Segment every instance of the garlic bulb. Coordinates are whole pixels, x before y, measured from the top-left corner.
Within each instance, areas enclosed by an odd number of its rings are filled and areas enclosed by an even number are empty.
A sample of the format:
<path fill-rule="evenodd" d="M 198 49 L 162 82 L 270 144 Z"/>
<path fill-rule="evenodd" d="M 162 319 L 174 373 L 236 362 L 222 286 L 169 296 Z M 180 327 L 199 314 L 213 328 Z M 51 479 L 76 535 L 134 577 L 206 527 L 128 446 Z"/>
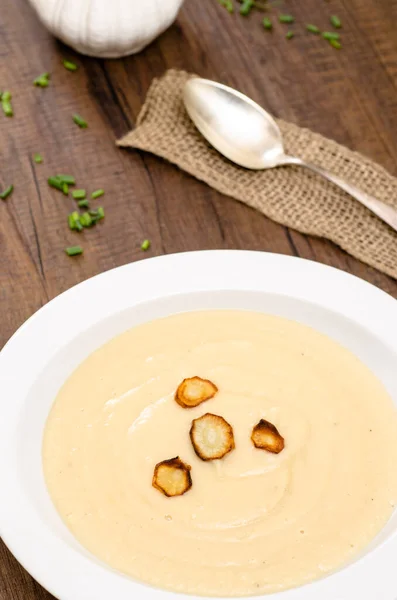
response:
<path fill-rule="evenodd" d="M 46 27 L 57 37 L 80 53 L 96 57 L 115 58 L 138 52 L 169 27 L 175 19 L 183 0 L 29 0 L 39 17 Z"/>

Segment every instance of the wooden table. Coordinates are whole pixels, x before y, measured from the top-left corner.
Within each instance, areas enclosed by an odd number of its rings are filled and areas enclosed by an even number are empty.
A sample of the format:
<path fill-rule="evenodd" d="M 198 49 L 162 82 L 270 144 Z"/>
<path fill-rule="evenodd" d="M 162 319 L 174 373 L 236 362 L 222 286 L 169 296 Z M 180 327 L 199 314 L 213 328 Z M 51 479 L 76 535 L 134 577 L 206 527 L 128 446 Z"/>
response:
<path fill-rule="evenodd" d="M 116 149 L 115 140 L 133 127 L 151 80 L 171 67 L 187 69 L 242 89 L 276 115 L 316 130 L 374 158 L 397 176 L 397 38 L 394 28 L 397 20 L 397 0 L 285 0 L 283 10 L 297 16 L 302 33 L 289 42 L 285 38 L 286 27 L 278 24 L 270 35 L 262 30 L 260 14 L 246 18 L 230 14 L 214 0 L 187 0 L 176 24 L 141 54 L 117 61 L 101 61 L 79 56 L 56 41 L 41 26 L 25 0 L 3 0 L 0 15 L 0 86 L 13 91 L 14 119 L 0 118 L 1 150 L 0 189 L 14 182 L 15 192 L 6 202 L 0 202 L 0 256 L 1 346 L 28 317 L 50 299 L 80 281 L 121 264 L 159 254 L 210 248 L 241 248 L 299 255 L 349 271 L 379 286 L 397 298 L 397 282 L 355 260 L 327 241 L 307 237 L 278 225 L 253 210 L 218 193 L 154 156 Z M 75 174 L 80 188 L 105 188 L 106 222 L 83 234 L 84 256 L 70 259 L 62 249 L 75 243 L 76 237 L 67 227 L 66 216 L 74 202 L 47 186 L 47 176 L 60 172 Z M 52 599 L 24 570 L 2 545 L 0 549 L 0 600 Z M 343 22 L 343 51 L 334 50 L 316 36 L 303 33 L 304 24 L 310 22 L 328 28 L 329 14 L 338 14 Z M 45 89 L 32 87 L 33 78 L 46 71 L 51 71 L 51 85 Z M 60 63 L 63 56 L 78 62 L 80 69 L 75 73 L 67 72 Z M 82 113 L 90 128 L 81 131 L 72 121 L 73 112 Z M 153 243 L 145 255 L 139 246 L 146 237 Z M 45 163 L 37 164 L 31 159 L 34 152 L 42 153 Z"/>

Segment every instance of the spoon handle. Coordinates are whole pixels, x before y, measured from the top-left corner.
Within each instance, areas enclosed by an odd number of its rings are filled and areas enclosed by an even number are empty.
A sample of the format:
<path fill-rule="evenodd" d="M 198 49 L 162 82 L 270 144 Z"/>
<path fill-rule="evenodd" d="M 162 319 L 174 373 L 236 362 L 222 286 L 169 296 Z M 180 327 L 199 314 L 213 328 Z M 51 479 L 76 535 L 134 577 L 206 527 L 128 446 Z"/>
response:
<path fill-rule="evenodd" d="M 342 189 L 371 211 L 396 231 L 397 231 L 397 210 L 390 206 L 362 191 L 338 177 L 321 168 L 306 162 L 296 157 L 289 156 L 285 156 L 279 164 L 286 165 L 296 165 L 305 167 L 322 176 Z"/>

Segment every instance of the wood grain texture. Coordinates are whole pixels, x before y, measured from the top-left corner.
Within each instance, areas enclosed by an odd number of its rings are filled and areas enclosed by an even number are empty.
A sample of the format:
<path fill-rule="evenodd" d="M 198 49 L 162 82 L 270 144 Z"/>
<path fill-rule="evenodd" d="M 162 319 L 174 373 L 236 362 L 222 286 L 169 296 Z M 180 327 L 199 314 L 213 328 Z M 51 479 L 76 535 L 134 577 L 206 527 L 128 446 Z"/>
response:
<path fill-rule="evenodd" d="M 245 18 L 230 14 L 214 0 L 187 0 L 175 24 L 141 54 L 117 61 L 102 61 L 79 56 L 53 39 L 39 23 L 25 0 L 0 0 L 0 88 L 13 91 L 14 119 L 0 118 L 1 153 L 0 189 L 14 182 L 15 194 L 0 205 L 0 283 L 1 319 L 0 343 L 1 347 L 24 320 L 47 301 L 78 282 L 110 268 L 148 256 L 181 251 L 214 248 L 243 248 L 298 255 L 334 266 L 364 278 L 397 297 L 397 282 L 357 261 L 327 241 L 307 237 L 276 224 L 251 209 L 221 195 L 152 155 L 118 150 L 113 142 L 133 127 L 152 78 L 161 75 L 168 67 L 181 68 L 230 84 L 247 93 L 275 115 L 313 129 L 373 158 L 397 176 L 397 38 L 395 31 L 397 0 L 285 0 L 283 9 L 297 16 L 295 39 L 285 40 L 286 27 L 276 22 L 273 33 L 263 32 L 260 14 Z M 47 186 L 47 176 L 68 171 L 76 176 L 79 186 L 90 190 L 105 187 L 106 221 L 79 237 L 67 229 L 66 217 L 74 202 Z M 0 546 L 0 600 L 41 600 L 53 598 L 26 573 L 4 546 Z M 329 14 L 338 14 L 343 22 L 343 51 L 335 51 L 320 39 L 303 31 L 307 21 L 329 30 Z M 82 242 L 85 256 L 71 260 L 63 253 L 63 247 Z M 51 85 L 45 89 L 34 88 L 31 81 L 45 70 L 52 73 Z M 75 127 L 70 116 L 77 111 L 90 123 L 86 131 Z M 67 72 L 60 63 L 63 56 L 80 64 L 77 73 Z M 139 246 L 146 237 L 152 241 L 150 252 L 143 254 Z M 45 162 L 38 166 L 31 158 L 34 152 L 41 152 Z"/>

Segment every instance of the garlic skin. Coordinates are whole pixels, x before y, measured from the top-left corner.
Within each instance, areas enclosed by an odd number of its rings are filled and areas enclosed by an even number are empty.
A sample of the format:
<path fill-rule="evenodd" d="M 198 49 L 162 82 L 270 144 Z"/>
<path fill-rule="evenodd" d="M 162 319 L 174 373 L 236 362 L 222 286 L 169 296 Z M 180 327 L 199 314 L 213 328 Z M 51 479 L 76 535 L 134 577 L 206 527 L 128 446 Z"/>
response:
<path fill-rule="evenodd" d="M 139 52 L 170 26 L 176 17 L 184 0 L 29 0 L 42 22 L 52 34 L 82 54 L 102 58 L 117 58 Z"/>

